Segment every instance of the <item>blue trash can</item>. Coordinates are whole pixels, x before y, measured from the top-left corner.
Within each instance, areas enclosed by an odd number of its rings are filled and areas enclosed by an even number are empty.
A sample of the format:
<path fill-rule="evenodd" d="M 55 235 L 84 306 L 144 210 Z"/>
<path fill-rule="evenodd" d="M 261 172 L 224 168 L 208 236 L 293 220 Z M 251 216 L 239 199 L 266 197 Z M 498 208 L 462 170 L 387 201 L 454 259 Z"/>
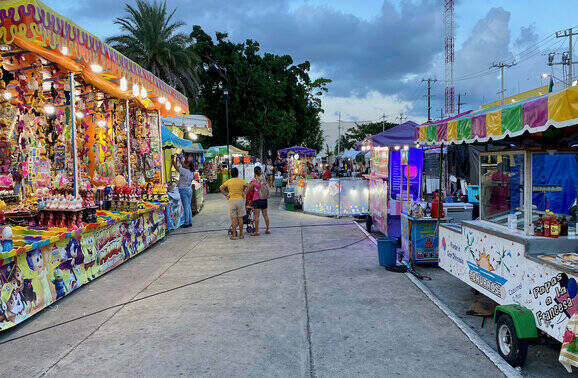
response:
<path fill-rule="evenodd" d="M 383 237 L 377 240 L 378 254 L 379 266 L 390 267 L 396 266 L 397 248 L 397 238 Z"/>

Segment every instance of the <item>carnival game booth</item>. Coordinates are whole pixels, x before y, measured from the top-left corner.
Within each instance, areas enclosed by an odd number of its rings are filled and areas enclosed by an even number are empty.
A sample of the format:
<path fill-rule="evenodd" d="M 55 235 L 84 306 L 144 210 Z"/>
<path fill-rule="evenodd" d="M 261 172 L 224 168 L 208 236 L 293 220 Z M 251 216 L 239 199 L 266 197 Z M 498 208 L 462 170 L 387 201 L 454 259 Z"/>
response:
<path fill-rule="evenodd" d="M 77 288 L 107 272 L 162 238 L 166 230 L 166 195 L 161 154 L 160 116 L 179 115 L 189 109 L 186 97 L 85 31 L 38 1 L 1 1 L 0 6 L 0 43 L 1 75 L 0 86 L 0 222 L 2 229 L 2 249 L 0 253 L 0 330 L 5 330 L 28 318 Z"/>
<path fill-rule="evenodd" d="M 294 146 L 284 149 L 278 150 L 278 154 L 281 158 L 286 160 L 287 172 L 287 182 L 286 191 L 290 192 L 296 207 L 300 209 L 303 205 L 303 198 L 305 194 L 305 188 L 306 184 L 308 163 L 312 165 L 312 160 L 316 155 L 316 151 L 307 147 L 299 146 Z"/>
<path fill-rule="evenodd" d="M 409 121 L 368 138 L 362 144 L 362 151 L 370 151 L 370 172 L 366 177 L 369 181 L 369 214 L 373 223 L 379 231 L 390 237 L 401 237 L 401 216 L 403 207 L 409 208 L 411 202 L 420 201 L 422 189 L 423 150 L 416 145 L 414 138 L 417 124 Z"/>
<path fill-rule="evenodd" d="M 234 158 L 248 155 L 248 151 L 243 150 L 232 145 L 231 144 L 227 150 L 227 146 L 217 146 L 209 147 L 205 152 L 204 157 L 205 163 L 204 165 L 205 175 L 209 192 L 218 192 L 220 185 L 228 179 L 228 168 L 227 168 L 229 160 L 233 163 Z M 230 160 L 228 155 L 230 153 L 231 156 Z"/>
<path fill-rule="evenodd" d="M 444 145 L 458 143 L 474 143 L 492 145 L 493 149 L 480 154 L 480 220 L 440 225 L 439 255 L 441 267 L 459 279 L 498 303 L 495 313 L 497 350 L 511 364 L 520 366 L 524 362 L 529 341 L 538 337 L 539 331 L 563 343 L 559 360 L 569 369 L 578 363 L 577 327 L 578 289 L 576 282 L 578 275 L 578 239 L 576 235 L 576 215 L 578 162 L 578 87 L 571 87 L 560 92 L 552 93 L 505 105 L 473 112 L 461 118 L 424 125 L 419 128 L 416 139 L 421 143 Z"/>
<path fill-rule="evenodd" d="M 328 180 L 306 179 L 305 192 L 303 200 L 303 211 L 309 213 L 318 215 L 342 217 L 367 215 L 369 210 L 369 189 L 367 180 L 363 179 L 347 178 L 333 178 Z"/>

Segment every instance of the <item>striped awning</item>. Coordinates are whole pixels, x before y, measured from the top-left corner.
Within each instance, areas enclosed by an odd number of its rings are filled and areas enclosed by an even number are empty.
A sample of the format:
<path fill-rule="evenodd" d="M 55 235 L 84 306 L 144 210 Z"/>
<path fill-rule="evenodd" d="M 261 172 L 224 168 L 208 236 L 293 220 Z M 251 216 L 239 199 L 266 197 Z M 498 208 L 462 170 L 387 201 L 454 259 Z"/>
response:
<path fill-rule="evenodd" d="M 415 141 L 424 144 L 451 144 L 484 142 L 518 136 L 526 132 L 533 133 L 542 132 L 551 127 L 561 128 L 578 125 L 578 87 L 574 86 L 559 92 L 549 93 L 518 102 L 470 112 L 457 117 L 424 124 L 416 128 Z"/>

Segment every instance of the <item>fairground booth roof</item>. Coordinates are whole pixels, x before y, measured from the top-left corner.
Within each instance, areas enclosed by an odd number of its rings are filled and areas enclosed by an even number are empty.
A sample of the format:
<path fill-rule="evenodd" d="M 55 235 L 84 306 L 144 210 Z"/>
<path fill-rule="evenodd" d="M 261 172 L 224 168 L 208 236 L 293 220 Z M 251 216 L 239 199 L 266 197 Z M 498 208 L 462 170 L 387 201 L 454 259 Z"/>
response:
<path fill-rule="evenodd" d="M 540 136 L 550 128 L 559 129 L 558 135 L 560 139 L 574 138 L 578 132 L 578 87 L 574 86 L 558 92 L 549 93 L 524 100 L 484 109 L 473 111 L 439 121 L 424 124 L 416 128 L 415 138 L 418 143 L 430 145 L 452 144 L 496 141 L 510 137 L 517 137 L 527 133 L 533 137 Z"/>
<path fill-rule="evenodd" d="M 165 83 L 154 75 L 109 46 L 93 35 L 86 31 L 37 0 L 0 0 L 0 51 L 5 54 L 33 52 L 71 72 L 82 75 L 83 79 L 102 91 L 118 98 L 133 100 L 143 107 L 150 110 L 157 109 L 165 116 L 177 116 L 188 112 L 188 98 Z"/>

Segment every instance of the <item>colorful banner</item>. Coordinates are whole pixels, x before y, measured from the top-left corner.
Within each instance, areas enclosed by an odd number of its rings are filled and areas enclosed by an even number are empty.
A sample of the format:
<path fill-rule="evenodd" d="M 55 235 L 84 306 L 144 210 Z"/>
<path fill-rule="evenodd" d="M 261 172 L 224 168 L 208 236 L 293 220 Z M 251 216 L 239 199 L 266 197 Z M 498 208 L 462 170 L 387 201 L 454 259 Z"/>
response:
<path fill-rule="evenodd" d="M 128 221 L 115 223 L 103 228 L 87 231 L 76 238 L 72 237 L 19 254 L 14 257 L 0 261 L 0 330 L 5 330 L 23 321 L 76 289 L 109 271 L 142 251 L 164 237 L 166 231 L 165 208 L 160 208 Z"/>
<path fill-rule="evenodd" d="M 551 127 L 561 128 L 576 127 L 578 123 L 578 86 L 573 86 L 562 91 L 545 94 L 519 101 L 515 101 L 502 105 L 474 111 L 455 117 L 428 124 L 424 124 L 416 129 L 415 140 L 420 143 L 437 145 L 442 144 L 484 142 L 491 140 L 497 140 L 521 135 L 525 132 L 534 133 L 542 132 Z M 576 132 L 572 129 L 568 129 L 567 133 Z"/>

